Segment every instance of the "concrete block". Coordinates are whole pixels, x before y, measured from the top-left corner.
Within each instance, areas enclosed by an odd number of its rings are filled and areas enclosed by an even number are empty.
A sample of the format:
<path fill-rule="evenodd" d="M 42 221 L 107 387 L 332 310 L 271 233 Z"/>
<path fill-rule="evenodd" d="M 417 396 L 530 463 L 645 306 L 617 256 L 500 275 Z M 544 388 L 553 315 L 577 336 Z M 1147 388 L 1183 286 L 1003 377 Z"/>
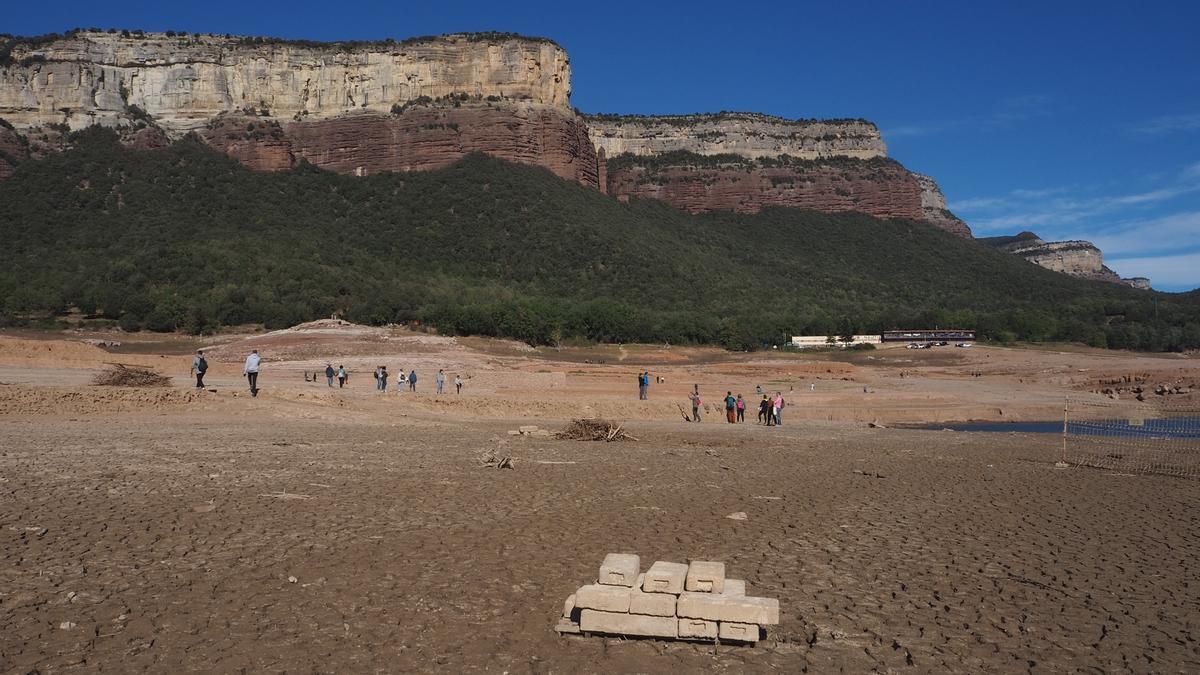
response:
<path fill-rule="evenodd" d="M 725 579 L 723 594 L 732 597 L 746 597 L 746 583 L 744 580 L 736 579 Z"/>
<path fill-rule="evenodd" d="M 564 603 L 563 617 L 571 618 L 575 609 L 576 605 L 576 594 L 571 594 Z"/>
<path fill-rule="evenodd" d="M 676 598 L 674 594 L 662 593 L 646 593 L 634 586 L 630 593 L 630 605 L 629 612 L 635 614 L 676 617 Z"/>
<path fill-rule="evenodd" d="M 534 433 L 539 430 L 539 427 L 535 425 L 524 425 L 518 427 L 518 432 L 522 434 L 530 434 Z"/>
<path fill-rule="evenodd" d="M 689 566 L 685 581 L 685 590 L 697 592 L 722 593 L 725 579 L 725 567 L 723 562 L 701 561 L 692 561 Z"/>
<path fill-rule="evenodd" d="M 685 564 L 660 561 L 656 561 L 645 574 L 645 579 L 641 587 L 644 592 L 651 593 L 669 593 L 678 595 L 685 590 L 685 583 L 689 567 Z"/>
<path fill-rule="evenodd" d="M 717 638 L 719 630 L 719 623 L 702 619 L 684 618 L 678 619 L 678 638 L 701 639 L 713 639 Z"/>
<path fill-rule="evenodd" d="M 580 629 L 584 632 L 595 632 L 621 635 L 658 637 L 674 639 L 678 637 L 678 620 L 674 617 L 664 617 L 616 613 L 585 609 L 581 612 Z"/>
<path fill-rule="evenodd" d="M 729 640 L 745 642 L 758 642 L 760 635 L 760 628 L 758 624 L 750 623 L 726 622 L 719 622 L 719 637 L 723 640 Z"/>
<path fill-rule="evenodd" d="M 581 631 L 578 623 L 568 618 L 563 617 L 559 621 L 553 629 L 560 634 L 579 634 Z"/>
<path fill-rule="evenodd" d="M 768 625 L 775 625 L 779 623 L 779 606 L 777 598 L 733 597 L 721 594 L 686 592 L 679 596 L 677 607 L 677 616 L 685 618 L 696 618 L 726 622 Z"/>
<path fill-rule="evenodd" d="M 630 587 L 596 584 L 581 586 L 575 594 L 575 606 L 579 608 L 598 610 L 608 612 L 628 612 L 630 607 Z"/>
<path fill-rule="evenodd" d="M 610 553 L 605 558 L 600 568 L 598 582 L 602 584 L 630 587 L 634 585 L 640 571 L 640 557 L 635 554 L 624 554 Z"/>

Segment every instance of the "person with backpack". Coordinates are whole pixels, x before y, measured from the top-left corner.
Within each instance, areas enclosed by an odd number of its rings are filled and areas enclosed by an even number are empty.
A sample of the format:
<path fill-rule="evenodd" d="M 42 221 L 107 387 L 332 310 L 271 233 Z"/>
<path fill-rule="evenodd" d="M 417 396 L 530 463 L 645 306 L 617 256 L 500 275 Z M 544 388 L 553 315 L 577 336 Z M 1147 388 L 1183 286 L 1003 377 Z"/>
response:
<path fill-rule="evenodd" d="M 737 401 L 734 397 L 731 392 L 727 392 L 727 395 L 724 400 L 726 412 L 727 420 L 728 423 L 735 423 L 736 419 L 736 403 Z"/>
<path fill-rule="evenodd" d="M 408 378 L 409 388 L 411 392 L 416 392 L 417 380 L 417 375 L 414 369 L 410 371 Z"/>
<path fill-rule="evenodd" d="M 325 370 L 325 374 L 327 381 L 328 387 L 332 388 L 335 372 L 331 364 L 327 363 Z"/>
<path fill-rule="evenodd" d="M 257 381 L 261 366 L 261 358 L 257 349 L 253 349 L 251 354 L 247 357 L 244 367 L 244 376 L 247 378 L 251 393 L 253 397 L 257 397 L 258 390 L 257 385 Z"/>
<path fill-rule="evenodd" d="M 782 411 L 785 406 L 785 400 L 781 392 L 777 392 L 773 404 L 773 412 L 775 425 L 779 426 L 782 424 L 781 419 L 781 415 Z"/>
<path fill-rule="evenodd" d="M 192 370 L 196 377 L 196 388 L 201 389 L 205 387 L 203 379 L 208 367 L 207 361 L 203 354 L 202 350 L 197 350 L 196 354 L 193 359 Z"/>
<path fill-rule="evenodd" d="M 736 403 L 736 414 L 738 423 L 744 423 L 744 416 L 746 404 L 741 394 L 738 393 Z"/>
<path fill-rule="evenodd" d="M 339 388 L 343 388 L 348 380 L 348 372 L 345 367 L 346 366 L 340 364 L 337 371 L 338 384 Z"/>

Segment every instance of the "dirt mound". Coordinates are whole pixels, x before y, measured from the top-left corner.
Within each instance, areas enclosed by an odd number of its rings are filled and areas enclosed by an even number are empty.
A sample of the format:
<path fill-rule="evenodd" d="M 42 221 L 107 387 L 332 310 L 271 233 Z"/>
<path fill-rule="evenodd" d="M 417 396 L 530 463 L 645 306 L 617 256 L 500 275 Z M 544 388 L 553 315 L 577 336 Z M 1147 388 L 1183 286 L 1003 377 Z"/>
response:
<path fill-rule="evenodd" d="M 50 415 L 54 416 L 104 414 L 154 411 L 196 402 L 202 398 L 201 393 L 170 388 L 100 387 L 80 389 L 64 389 L 40 387 L 4 386 L 0 388 L 0 416 L 31 415 Z"/>

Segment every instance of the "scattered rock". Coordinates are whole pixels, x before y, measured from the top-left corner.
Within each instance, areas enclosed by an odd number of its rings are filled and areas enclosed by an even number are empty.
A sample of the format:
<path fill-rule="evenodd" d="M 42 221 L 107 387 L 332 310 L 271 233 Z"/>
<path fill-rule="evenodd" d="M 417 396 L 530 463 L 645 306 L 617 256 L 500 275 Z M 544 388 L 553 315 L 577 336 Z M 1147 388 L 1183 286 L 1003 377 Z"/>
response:
<path fill-rule="evenodd" d="M 748 516 L 746 512 L 735 512 L 725 517 L 728 519 L 739 521 L 744 521 L 748 519 Z"/>
<path fill-rule="evenodd" d="M 70 630 L 76 627 L 77 625 L 75 622 L 65 621 L 59 624 L 59 628 L 63 630 Z"/>
<path fill-rule="evenodd" d="M 289 581 L 287 582 L 294 584 L 298 582 L 298 581 L 297 577 L 293 576 L 289 576 L 287 580 Z"/>

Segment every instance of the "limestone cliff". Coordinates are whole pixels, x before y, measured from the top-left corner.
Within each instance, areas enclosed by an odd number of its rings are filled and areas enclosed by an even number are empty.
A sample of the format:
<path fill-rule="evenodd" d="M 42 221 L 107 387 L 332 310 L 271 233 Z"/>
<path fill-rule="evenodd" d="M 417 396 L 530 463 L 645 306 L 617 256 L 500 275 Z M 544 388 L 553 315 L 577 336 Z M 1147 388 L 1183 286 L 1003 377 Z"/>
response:
<path fill-rule="evenodd" d="M 475 151 L 509 160 L 544 166 L 562 177 L 598 188 L 603 169 L 583 123 L 569 106 L 571 66 L 563 49 L 548 40 L 501 34 L 464 34 L 375 43 L 314 43 L 198 35 L 190 36 L 81 32 L 57 39 L 11 42 L 0 66 L 0 116 L 35 137 L 96 124 L 119 127 L 124 135 L 133 125 L 160 128 L 173 138 L 194 131 L 207 143 L 257 170 L 279 170 L 304 160 L 322 168 L 354 174 L 439 168 Z"/>
<path fill-rule="evenodd" d="M 55 40 L 12 40 L 0 69 L 0 115 L 19 128 L 62 122 L 75 129 L 95 123 L 113 125 L 128 117 L 132 105 L 144 112 L 173 137 L 201 127 L 218 114 L 253 109 L 259 114 L 278 120 L 333 118 L 354 111 L 390 112 L 392 106 L 425 98 L 435 99 L 458 95 L 482 98 L 525 100 L 569 110 L 571 68 L 565 51 L 551 41 L 502 34 L 463 34 L 374 43 L 313 43 L 216 36 L 79 32 Z"/>
<path fill-rule="evenodd" d="M 1139 277 L 1123 279 L 1104 264 L 1102 252 L 1092 242 L 1077 240 L 1046 242 L 1031 231 L 1012 236 L 981 238 L 979 242 L 1022 257 L 1044 268 L 1069 275 L 1092 280 L 1126 284 L 1138 288 L 1149 289 L 1149 280 Z"/>
<path fill-rule="evenodd" d="M 836 157 L 867 159 L 886 156 L 886 148 L 877 126 L 864 120 L 793 120 L 761 114 L 724 112 L 715 114 L 646 116 L 586 115 L 593 143 L 611 157 L 623 154 L 643 156 L 683 151 L 701 155 L 733 154 L 747 158 L 778 157 L 785 155 L 799 159 L 818 159 Z"/>
<path fill-rule="evenodd" d="M 666 116 L 635 116 L 594 115 L 586 117 L 593 141 L 609 158 L 607 190 L 618 198 L 655 197 L 691 212 L 719 210 L 754 212 L 771 205 L 828 211 L 858 210 L 878 217 L 924 220 L 958 235 L 970 238 L 970 228 L 945 208 L 945 201 L 933 179 L 912 173 L 886 155 L 886 146 L 875 124 L 862 120 L 790 120 L 759 113 L 725 113 Z"/>
<path fill-rule="evenodd" d="M 973 235 L 968 225 L 948 209 L 945 198 L 939 186 L 933 178 L 925 175 L 913 174 L 921 188 L 921 204 L 924 220 L 953 233 L 969 238 Z"/>

